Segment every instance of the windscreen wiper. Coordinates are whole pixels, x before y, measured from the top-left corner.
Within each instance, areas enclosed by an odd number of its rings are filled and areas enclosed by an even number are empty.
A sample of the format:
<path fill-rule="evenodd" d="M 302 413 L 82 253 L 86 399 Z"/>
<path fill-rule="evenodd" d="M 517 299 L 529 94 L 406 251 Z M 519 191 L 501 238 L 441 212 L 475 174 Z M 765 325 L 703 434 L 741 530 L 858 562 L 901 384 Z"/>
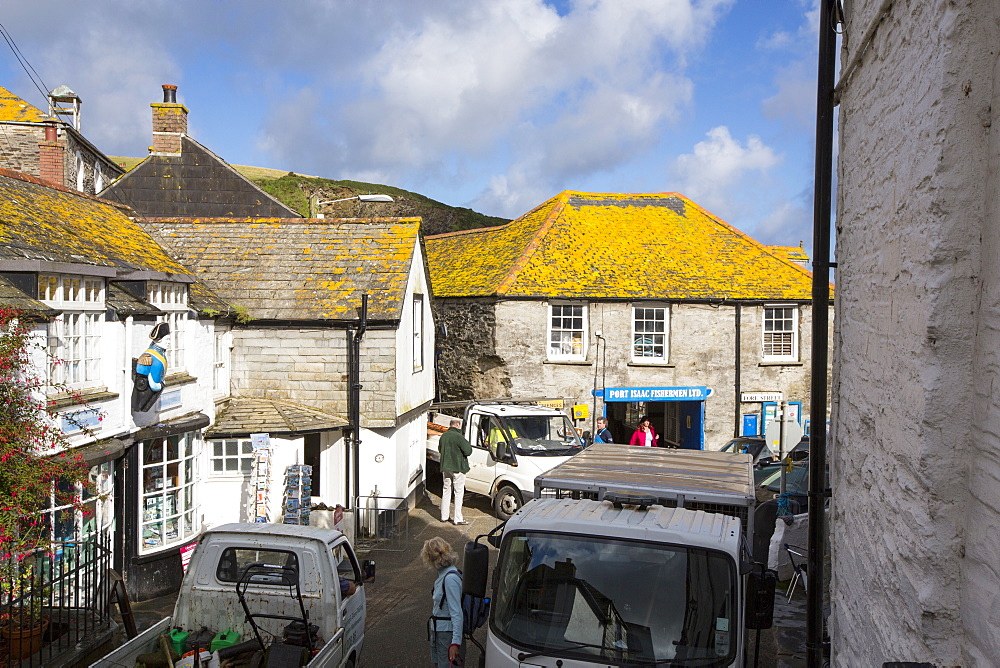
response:
<path fill-rule="evenodd" d="M 605 645 L 600 645 L 578 642 L 562 647 L 551 647 L 540 651 L 524 653 L 524 652 L 518 654 L 517 657 L 519 662 L 529 658 L 537 657 L 551 651 L 564 651 L 583 648 L 594 648 L 604 651 L 602 650 L 611 649 Z"/>

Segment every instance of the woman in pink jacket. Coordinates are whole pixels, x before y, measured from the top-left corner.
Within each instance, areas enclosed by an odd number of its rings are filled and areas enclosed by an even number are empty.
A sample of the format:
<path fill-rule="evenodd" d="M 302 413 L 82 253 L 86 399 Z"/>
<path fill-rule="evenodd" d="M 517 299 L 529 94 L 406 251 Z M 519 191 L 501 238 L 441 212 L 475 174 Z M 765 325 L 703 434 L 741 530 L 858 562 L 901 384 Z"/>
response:
<path fill-rule="evenodd" d="M 638 427 L 633 434 L 630 441 L 630 445 L 653 447 L 657 447 L 657 435 L 651 424 L 651 422 L 648 416 L 644 416 L 639 420 Z"/>

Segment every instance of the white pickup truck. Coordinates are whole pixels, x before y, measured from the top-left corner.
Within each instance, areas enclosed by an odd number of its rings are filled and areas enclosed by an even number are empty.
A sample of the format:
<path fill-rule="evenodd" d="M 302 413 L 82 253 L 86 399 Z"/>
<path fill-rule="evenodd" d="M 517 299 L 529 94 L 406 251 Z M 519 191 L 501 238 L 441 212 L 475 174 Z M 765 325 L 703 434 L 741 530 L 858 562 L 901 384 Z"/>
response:
<path fill-rule="evenodd" d="M 237 632 L 247 652 L 263 651 L 259 665 L 300 665 L 315 668 L 356 666 L 362 648 L 366 614 L 365 579 L 374 576 L 373 564 L 364 571 L 346 537 L 339 531 L 306 526 L 262 523 L 254 524 L 227 524 L 206 531 L 194 552 L 180 588 L 173 615 L 162 620 L 91 666 L 135 666 L 140 656 L 162 651 L 161 636 L 175 628 L 196 633 L 202 629 Z M 354 593 L 341 596 L 340 577 L 352 582 Z M 316 625 L 315 634 L 303 633 L 302 616 L 308 617 L 307 625 Z M 208 666 L 219 666 L 220 658 L 215 652 Z"/>
<path fill-rule="evenodd" d="M 469 459 L 470 470 L 466 477 L 466 490 L 490 497 L 497 517 L 507 519 L 532 497 L 535 477 L 568 459 L 582 450 L 584 443 L 567 415 L 561 411 L 531 402 L 511 400 L 486 400 L 468 403 L 461 417 L 463 433 L 473 447 L 473 452 Z M 428 424 L 427 459 L 440 463 L 438 444 L 441 433 L 448 429 L 453 416 L 442 412 L 436 412 L 432 406 Z"/>

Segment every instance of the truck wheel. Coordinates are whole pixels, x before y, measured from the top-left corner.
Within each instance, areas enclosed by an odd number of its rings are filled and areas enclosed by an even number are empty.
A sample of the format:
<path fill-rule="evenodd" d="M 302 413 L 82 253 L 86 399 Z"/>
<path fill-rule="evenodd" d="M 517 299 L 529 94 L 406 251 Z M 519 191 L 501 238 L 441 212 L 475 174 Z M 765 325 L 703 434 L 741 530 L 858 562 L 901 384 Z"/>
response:
<path fill-rule="evenodd" d="M 522 503 L 521 494 L 515 487 L 508 485 L 504 485 L 499 488 L 494 497 L 493 502 L 494 510 L 497 517 L 502 520 L 508 520 L 521 507 Z"/>

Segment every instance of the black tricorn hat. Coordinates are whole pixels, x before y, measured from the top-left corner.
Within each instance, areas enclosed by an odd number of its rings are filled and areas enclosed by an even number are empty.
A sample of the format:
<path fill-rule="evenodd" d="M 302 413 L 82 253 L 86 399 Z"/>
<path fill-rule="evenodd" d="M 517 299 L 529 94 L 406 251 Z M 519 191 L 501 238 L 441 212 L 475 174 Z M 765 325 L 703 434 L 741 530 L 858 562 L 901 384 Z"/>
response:
<path fill-rule="evenodd" d="M 154 341 L 159 341 L 171 333 L 168 323 L 162 322 L 155 324 L 150 333 L 150 338 Z"/>

